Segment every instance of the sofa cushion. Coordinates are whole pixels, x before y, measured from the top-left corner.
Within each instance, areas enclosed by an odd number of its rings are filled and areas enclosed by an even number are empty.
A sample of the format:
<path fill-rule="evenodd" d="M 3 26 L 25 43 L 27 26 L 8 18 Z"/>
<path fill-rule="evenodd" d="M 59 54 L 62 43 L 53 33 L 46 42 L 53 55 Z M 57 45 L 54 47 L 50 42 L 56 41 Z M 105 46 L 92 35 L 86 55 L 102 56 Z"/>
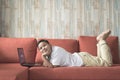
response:
<path fill-rule="evenodd" d="M 28 67 L 24 67 L 22 66 L 18 63 L 12 63 L 14 64 L 10 63 L 0 63 L 0 80 L 28 80 Z"/>
<path fill-rule="evenodd" d="M 80 45 L 79 50 L 82 52 L 88 52 L 95 56 L 97 55 L 97 48 L 96 43 L 97 45 L 96 37 L 94 36 L 80 36 L 79 39 L 79 47 Z M 119 42 L 118 44 L 118 37 L 114 36 L 111 36 L 107 38 L 107 40 L 109 47 L 110 47 L 113 58 L 113 63 L 119 63 L 119 56 L 118 52 L 119 54 L 118 46 Z"/>
<path fill-rule="evenodd" d="M 30 80 L 119 80 L 120 78 L 120 66 L 115 66 L 111 67 L 62 67 L 54 68 L 38 67 L 34 67 L 30 68 Z"/>
<path fill-rule="evenodd" d="M 26 58 L 26 62 L 30 63 L 34 63 L 35 61 L 36 51 L 37 47 L 37 43 L 36 39 L 32 38 L 0 38 L 0 62 L 8 63 L 11 62 L 19 62 L 17 48 L 24 48 L 25 58 Z"/>
<path fill-rule="evenodd" d="M 77 40 L 73 39 L 47 39 L 50 43 L 51 44 L 54 46 L 58 46 L 62 47 L 68 51 L 72 53 L 80 51 L 79 50 L 79 45 Z M 41 52 L 40 54 L 39 50 L 37 50 L 38 52 L 37 51 L 36 61 L 37 63 L 41 63 L 42 61 L 41 56 Z M 40 40 L 39 38 L 38 40 Z"/>

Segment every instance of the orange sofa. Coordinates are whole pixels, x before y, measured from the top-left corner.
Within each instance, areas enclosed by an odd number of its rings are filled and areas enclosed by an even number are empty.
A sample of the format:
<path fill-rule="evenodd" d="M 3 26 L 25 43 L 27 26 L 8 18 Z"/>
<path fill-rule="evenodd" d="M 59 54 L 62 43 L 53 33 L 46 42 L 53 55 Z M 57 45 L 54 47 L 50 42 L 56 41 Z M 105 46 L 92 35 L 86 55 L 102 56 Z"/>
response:
<path fill-rule="evenodd" d="M 113 66 L 109 67 L 65 67 L 51 68 L 47 68 L 42 66 L 36 67 L 25 67 L 20 65 L 19 62 L 17 50 L 17 48 L 21 47 L 24 48 L 25 56 L 27 62 L 32 63 L 37 63 L 42 64 L 41 54 L 37 48 L 37 40 L 34 38 L 0 38 L 0 80 L 120 80 L 120 68 L 118 44 L 118 37 L 114 36 L 110 36 L 107 40 L 108 41 L 108 45 L 110 46 L 113 58 Z M 95 38 L 97 37 L 89 36 L 81 36 L 77 39 L 48 39 L 51 44 L 54 45 L 60 46 L 72 53 L 75 52 L 85 51 L 89 52 L 93 55 L 96 56 L 97 51 L 96 50 L 96 44 L 97 42 Z"/>

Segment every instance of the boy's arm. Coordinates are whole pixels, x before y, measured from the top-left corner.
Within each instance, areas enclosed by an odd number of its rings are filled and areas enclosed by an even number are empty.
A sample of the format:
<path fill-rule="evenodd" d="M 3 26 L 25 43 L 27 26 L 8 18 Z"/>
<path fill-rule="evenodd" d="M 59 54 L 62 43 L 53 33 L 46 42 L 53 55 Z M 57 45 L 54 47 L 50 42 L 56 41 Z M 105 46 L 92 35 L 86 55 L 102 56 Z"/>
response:
<path fill-rule="evenodd" d="M 53 67 L 54 67 L 49 61 L 46 57 L 46 55 L 42 55 L 43 65 L 43 66 L 52 68 Z"/>
<path fill-rule="evenodd" d="M 43 65 L 43 66 L 52 68 L 61 67 L 58 65 L 52 65 L 52 63 L 50 63 L 48 59 L 47 60 L 46 55 L 42 55 Z"/>

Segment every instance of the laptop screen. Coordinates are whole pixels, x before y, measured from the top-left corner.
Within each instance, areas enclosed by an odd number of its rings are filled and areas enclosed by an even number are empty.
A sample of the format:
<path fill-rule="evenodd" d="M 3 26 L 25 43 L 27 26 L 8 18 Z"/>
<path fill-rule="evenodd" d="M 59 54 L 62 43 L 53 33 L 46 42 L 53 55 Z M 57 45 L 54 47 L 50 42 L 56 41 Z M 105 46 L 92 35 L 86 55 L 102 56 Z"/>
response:
<path fill-rule="evenodd" d="M 25 59 L 24 52 L 23 48 L 17 48 L 19 60 L 20 62 L 20 64 L 24 64 L 25 63 Z"/>

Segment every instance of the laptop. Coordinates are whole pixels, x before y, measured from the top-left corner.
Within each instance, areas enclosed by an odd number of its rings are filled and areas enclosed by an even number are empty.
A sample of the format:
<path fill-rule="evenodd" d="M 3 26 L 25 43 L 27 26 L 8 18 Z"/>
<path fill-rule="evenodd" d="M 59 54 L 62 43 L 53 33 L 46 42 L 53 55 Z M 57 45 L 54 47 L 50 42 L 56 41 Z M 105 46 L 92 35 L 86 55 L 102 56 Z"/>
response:
<path fill-rule="evenodd" d="M 22 66 L 24 66 L 31 67 L 36 65 L 33 63 L 26 63 L 24 52 L 23 48 L 17 48 L 18 53 L 19 61 Z"/>

